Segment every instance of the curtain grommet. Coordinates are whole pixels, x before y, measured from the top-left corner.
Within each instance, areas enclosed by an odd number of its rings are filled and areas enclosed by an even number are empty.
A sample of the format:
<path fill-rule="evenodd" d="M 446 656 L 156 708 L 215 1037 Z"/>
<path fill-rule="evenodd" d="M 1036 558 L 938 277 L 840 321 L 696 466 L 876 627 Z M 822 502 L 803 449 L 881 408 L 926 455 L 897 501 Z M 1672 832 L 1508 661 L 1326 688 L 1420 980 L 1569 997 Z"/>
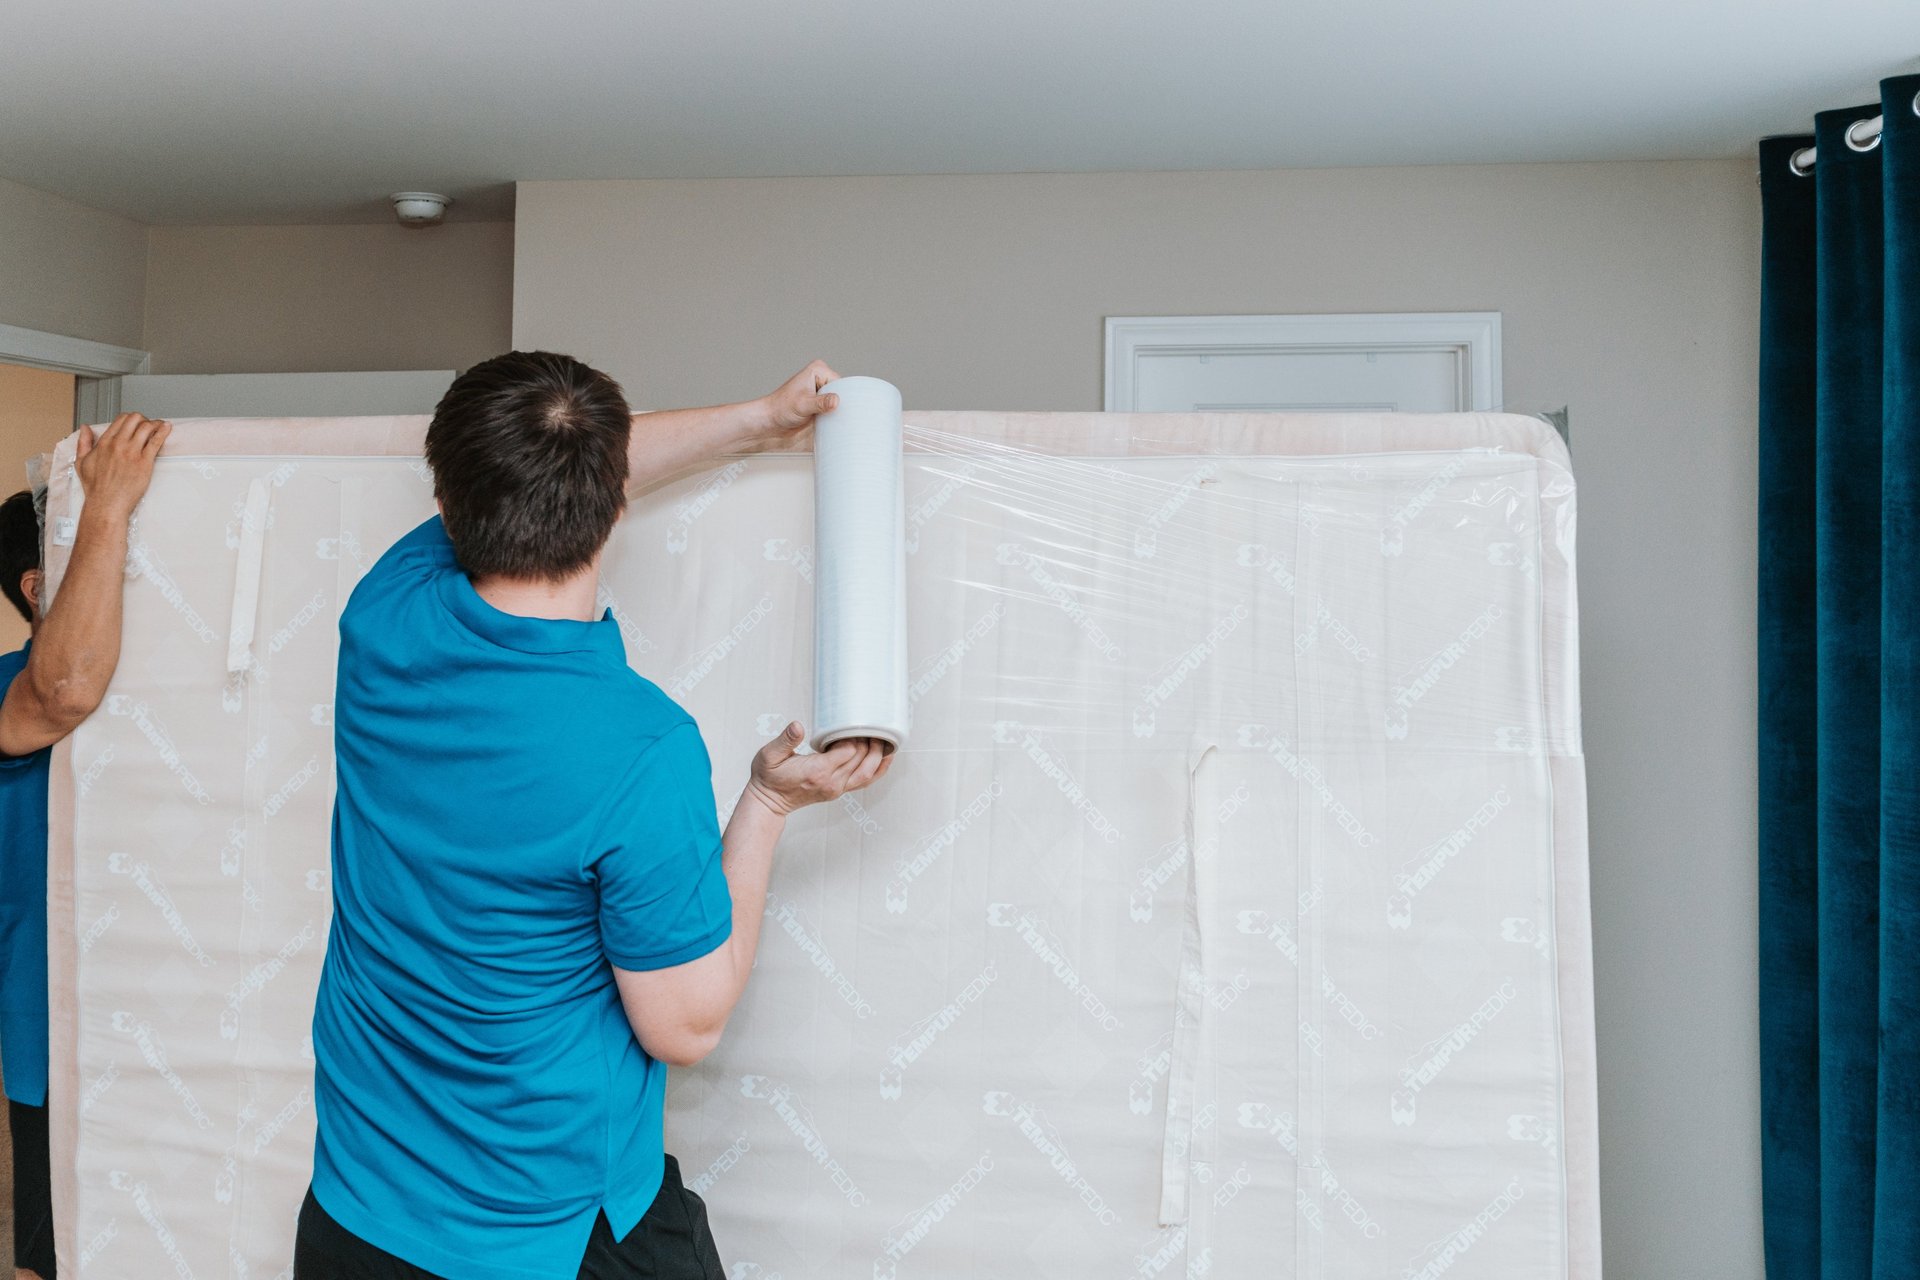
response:
<path fill-rule="evenodd" d="M 1863 153 L 1870 151 L 1879 145 L 1882 130 L 1874 127 L 1863 140 L 1859 135 L 1867 126 L 1878 124 L 1881 118 L 1877 116 L 1856 121 L 1847 127 L 1843 135 L 1846 145 L 1854 151 Z"/>
<path fill-rule="evenodd" d="M 1815 148 L 1809 147 L 1792 153 L 1789 158 L 1789 169 L 1795 176 L 1802 177 L 1808 176 L 1812 173 L 1815 157 Z"/>

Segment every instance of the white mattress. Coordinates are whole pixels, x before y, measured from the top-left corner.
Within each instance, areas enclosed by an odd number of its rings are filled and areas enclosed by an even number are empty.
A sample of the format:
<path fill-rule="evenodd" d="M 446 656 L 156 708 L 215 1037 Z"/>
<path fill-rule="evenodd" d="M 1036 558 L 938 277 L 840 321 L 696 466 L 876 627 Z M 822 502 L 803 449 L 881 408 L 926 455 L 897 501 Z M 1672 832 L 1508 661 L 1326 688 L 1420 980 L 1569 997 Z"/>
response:
<path fill-rule="evenodd" d="M 1585 844 L 1573 587 L 1573 488 L 1559 439 L 1535 421 L 1507 416 L 1174 416 L 911 414 L 907 481 L 915 721 L 905 754 L 874 790 L 796 818 L 778 856 L 757 972 L 718 1052 L 670 1082 L 667 1144 L 709 1206 L 730 1276 L 1403 1276 L 1599 1276 Z M 312 1146 L 310 1008 L 327 926 L 334 621 L 352 586 L 388 543 L 432 510 L 417 419 L 179 424 L 132 537 L 125 656 L 106 705 L 60 749 L 54 781 L 53 1074 L 60 1266 L 83 1277 L 284 1276 Z M 735 459 L 637 501 L 606 558 L 604 588 L 634 664 L 694 712 L 710 745 L 724 809 L 756 745 L 810 705 L 811 483 L 807 459 Z M 48 513 L 56 578 L 76 497 L 68 468 L 58 465 Z"/>

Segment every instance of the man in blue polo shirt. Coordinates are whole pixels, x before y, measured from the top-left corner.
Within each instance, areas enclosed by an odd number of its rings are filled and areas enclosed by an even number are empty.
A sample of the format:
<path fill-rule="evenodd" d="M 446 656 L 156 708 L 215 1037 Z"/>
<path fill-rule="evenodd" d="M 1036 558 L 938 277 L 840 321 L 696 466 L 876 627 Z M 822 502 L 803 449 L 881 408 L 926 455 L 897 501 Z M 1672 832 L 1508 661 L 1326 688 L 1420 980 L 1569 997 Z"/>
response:
<path fill-rule="evenodd" d="M 562 355 L 512 352 L 462 373 L 438 405 L 425 442 L 440 513 L 394 545 L 359 584 L 342 616 L 335 712 L 338 787 L 333 832 L 334 914 L 314 1019 L 318 1131 L 313 1182 L 299 1219 L 296 1280 L 610 1280 L 635 1276 L 724 1280 L 702 1207 L 661 1147 L 666 1066 L 692 1064 L 712 1048 L 752 969 L 774 845 L 791 810 L 872 783 L 889 762 L 876 742 L 799 755 L 798 723 L 760 751 L 723 837 L 717 823 L 709 760 L 696 725 L 666 694 L 628 667 L 618 626 L 595 605 L 598 560 L 630 491 L 718 454 L 767 447 L 806 429 L 832 402 L 818 390 L 834 374 L 817 363 L 759 402 L 632 418 L 614 380 Z"/>
<path fill-rule="evenodd" d="M 129 520 L 150 482 L 154 461 L 171 428 L 168 424 L 125 413 L 97 435 L 83 427 L 77 442 L 75 466 L 85 498 L 57 607 L 43 607 L 40 523 L 31 493 L 22 491 L 0 503 L 0 590 L 31 625 L 28 645 L 0 660 L 0 866 L 0 1075 L 4 1075 L 12 1143 L 15 1275 L 55 1280 L 46 1087 L 49 1049 L 47 969 L 47 786 L 50 749 L 99 706 L 118 661 Z"/>

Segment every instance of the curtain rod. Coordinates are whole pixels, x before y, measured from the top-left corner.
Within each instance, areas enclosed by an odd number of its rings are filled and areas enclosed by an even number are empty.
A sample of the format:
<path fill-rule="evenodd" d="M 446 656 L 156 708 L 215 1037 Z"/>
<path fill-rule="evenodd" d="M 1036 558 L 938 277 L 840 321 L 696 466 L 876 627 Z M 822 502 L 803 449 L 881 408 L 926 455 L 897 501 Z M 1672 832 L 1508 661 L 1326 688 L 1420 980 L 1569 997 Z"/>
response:
<path fill-rule="evenodd" d="M 1854 150 L 1862 152 L 1871 150 L 1878 145 L 1884 128 L 1884 115 L 1877 115 L 1870 118 L 1860 120 L 1849 126 L 1844 135 L 1847 145 Z M 1804 175 L 1811 171 L 1817 159 L 1816 147 L 1807 147 L 1796 151 L 1790 157 L 1789 164 L 1794 173 Z M 1920 93 L 1916 93 L 1911 105 L 1915 114 L 1920 117 Z"/>

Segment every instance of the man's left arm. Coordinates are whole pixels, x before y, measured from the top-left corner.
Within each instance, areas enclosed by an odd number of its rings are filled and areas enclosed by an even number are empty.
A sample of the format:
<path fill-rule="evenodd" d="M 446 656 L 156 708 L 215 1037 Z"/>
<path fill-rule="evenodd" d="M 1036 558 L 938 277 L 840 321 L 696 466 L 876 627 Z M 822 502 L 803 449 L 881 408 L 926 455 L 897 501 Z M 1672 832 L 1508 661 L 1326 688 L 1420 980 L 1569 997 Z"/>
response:
<path fill-rule="evenodd" d="M 634 415 L 629 450 L 628 496 L 634 496 L 664 481 L 727 454 L 756 452 L 802 442 L 815 417 L 836 407 L 837 397 L 819 390 L 839 376 L 823 362 L 815 360 L 767 396 L 741 403 Z"/>
<path fill-rule="evenodd" d="M 170 431 L 170 424 L 130 413 L 120 415 L 96 437 L 91 428 L 82 427 L 76 451 L 76 466 L 85 498 L 58 604 L 43 615 L 24 669 L 10 684 L 0 705 L 0 756 L 27 756 L 64 738 L 100 704 L 117 664 L 120 651 L 125 564 L 130 517 L 150 483 L 154 461 Z M 36 577 L 31 594 L 38 601 L 43 586 Z"/>

